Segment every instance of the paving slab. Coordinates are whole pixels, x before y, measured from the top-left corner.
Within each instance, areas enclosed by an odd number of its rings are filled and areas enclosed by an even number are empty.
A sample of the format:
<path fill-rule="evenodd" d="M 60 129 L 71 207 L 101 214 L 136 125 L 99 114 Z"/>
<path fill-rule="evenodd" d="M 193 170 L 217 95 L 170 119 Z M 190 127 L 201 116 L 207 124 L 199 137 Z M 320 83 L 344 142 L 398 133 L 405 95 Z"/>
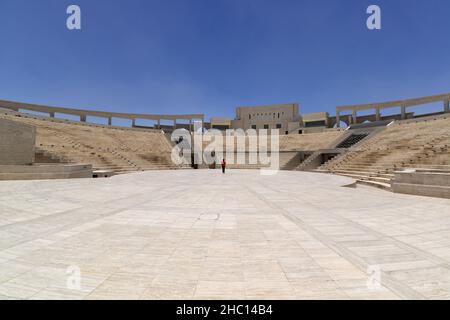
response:
<path fill-rule="evenodd" d="M 369 187 L 345 188 L 353 179 L 318 173 L 281 171 L 274 175 L 261 175 L 259 170 L 228 170 L 225 175 L 215 170 L 179 170 L 175 171 L 152 171 L 120 175 L 105 179 L 84 179 L 37 181 L 0 181 L 0 299 L 337 299 L 450 299 L 450 200 L 397 194 Z"/>

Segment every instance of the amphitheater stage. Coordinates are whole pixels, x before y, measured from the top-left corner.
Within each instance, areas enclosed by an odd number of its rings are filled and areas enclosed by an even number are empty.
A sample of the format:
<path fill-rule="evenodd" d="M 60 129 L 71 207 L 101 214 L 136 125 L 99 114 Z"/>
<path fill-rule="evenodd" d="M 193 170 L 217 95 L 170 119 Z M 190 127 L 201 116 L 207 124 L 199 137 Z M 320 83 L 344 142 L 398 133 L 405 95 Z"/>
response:
<path fill-rule="evenodd" d="M 115 176 L 108 179 L 87 179 L 36 181 L 0 181 L 0 299 L 324 299 L 450 299 L 450 200 L 395 194 L 368 187 L 344 188 L 353 181 L 347 178 L 316 173 L 282 171 L 273 176 L 263 176 L 256 170 L 229 170 L 225 176 L 217 170 L 179 170 L 175 171 L 153 171 Z"/>

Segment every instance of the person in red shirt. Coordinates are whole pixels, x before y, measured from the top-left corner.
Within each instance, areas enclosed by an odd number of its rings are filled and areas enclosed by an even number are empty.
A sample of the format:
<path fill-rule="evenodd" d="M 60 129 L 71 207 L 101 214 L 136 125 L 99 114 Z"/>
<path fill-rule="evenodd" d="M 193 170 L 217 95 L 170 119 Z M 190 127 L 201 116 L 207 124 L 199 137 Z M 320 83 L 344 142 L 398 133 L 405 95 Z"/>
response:
<path fill-rule="evenodd" d="M 221 164 L 222 169 L 222 173 L 225 174 L 226 164 L 226 163 L 225 159 L 222 159 Z"/>

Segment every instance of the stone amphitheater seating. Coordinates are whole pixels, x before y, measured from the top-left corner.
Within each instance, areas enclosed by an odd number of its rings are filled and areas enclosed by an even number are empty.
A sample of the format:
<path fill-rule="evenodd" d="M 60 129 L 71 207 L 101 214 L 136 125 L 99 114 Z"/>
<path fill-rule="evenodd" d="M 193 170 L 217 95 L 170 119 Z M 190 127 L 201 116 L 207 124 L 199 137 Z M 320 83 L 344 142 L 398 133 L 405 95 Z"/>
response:
<path fill-rule="evenodd" d="M 346 139 L 342 142 L 337 145 L 336 148 L 349 148 L 358 143 L 368 136 L 370 134 L 368 133 L 365 133 L 361 134 L 353 134 L 351 135 Z"/>
<path fill-rule="evenodd" d="M 413 120 L 399 121 L 389 126 L 383 131 L 355 148 L 321 166 L 317 171 L 325 171 L 354 178 L 359 182 L 387 189 L 391 189 L 391 181 L 394 176 L 394 171 L 406 168 L 417 168 L 450 170 L 450 115 Z"/>
<path fill-rule="evenodd" d="M 317 133 L 299 134 L 279 135 L 279 148 L 280 152 L 297 151 L 314 151 L 327 148 L 331 143 L 344 134 L 345 130 L 333 130 L 335 129 Z M 203 148 L 206 148 L 211 142 L 211 140 L 204 139 L 203 144 Z M 247 138 L 245 147 L 247 151 L 249 148 L 249 143 Z M 234 142 L 235 151 L 238 143 L 235 137 Z M 270 146 L 270 137 L 267 137 L 268 142 Z M 223 145 L 225 145 L 225 138 L 223 141 Z"/>
<path fill-rule="evenodd" d="M 170 153 L 172 148 L 170 143 L 161 131 L 112 127 L 42 117 L 38 117 L 10 112 L 2 112 L 0 117 L 11 120 L 36 126 L 36 162 L 47 163 L 54 163 L 58 162 L 65 163 L 92 164 L 94 170 L 109 171 L 116 173 L 161 169 L 174 169 L 179 168 L 171 163 Z"/>
<path fill-rule="evenodd" d="M 344 134 L 344 130 L 328 130 L 328 131 L 317 133 L 281 135 L 279 137 L 279 167 L 283 170 L 293 170 L 299 166 L 301 162 L 301 152 L 307 152 L 311 153 L 318 150 L 325 149 L 333 142 Z M 260 163 L 254 164 L 249 164 L 248 155 L 246 155 L 246 164 L 234 164 L 228 163 L 227 167 L 231 169 L 257 169 L 270 166 L 270 165 Z M 203 141 L 203 148 L 206 149 L 211 142 L 211 140 Z M 249 142 L 247 138 L 245 141 L 245 150 L 249 150 Z M 234 141 L 234 151 L 238 150 L 236 147 L 238 143 L 236 138 Z M 267 137 L 268 143 L 270 146 L 270 137 Z M 223 140 L 224 149 L 225 151 L 225 140 Z"/>
<path fill-rule="evenodd" d="M 280 135 L 280 151 L 314 151 L 322 149 L 326 149 L 331 143 L 343 135 L 344 131 L 336 130 L 329 130 L 324 132 L 316 133 L 302 134 Z"/>
<path fill-rule="evenodd" d="M 278 152 L 279 162 L 279 169 L 284 170 L 291 170 L 297 166 L 301 161 L 299 152 Z M 262 163 L 258 160 L 258 163 L 250 164 L 250 158 L 248 153 L 241 157 L 244 158 L 245 156 L 245 164 L 230 163 L 229 160 L 227 164 L 227 168 L 232 169 L 253 169 L 270 168 L 270 164 Z M 256 153 L 253 157 L 257 159 L 258 155 Z M 216 168 L 219 168 L 221 166 L 218 164 L 216 164 Z M 234 161 L 237 162 L 237 156 L 235 156 Z"/>

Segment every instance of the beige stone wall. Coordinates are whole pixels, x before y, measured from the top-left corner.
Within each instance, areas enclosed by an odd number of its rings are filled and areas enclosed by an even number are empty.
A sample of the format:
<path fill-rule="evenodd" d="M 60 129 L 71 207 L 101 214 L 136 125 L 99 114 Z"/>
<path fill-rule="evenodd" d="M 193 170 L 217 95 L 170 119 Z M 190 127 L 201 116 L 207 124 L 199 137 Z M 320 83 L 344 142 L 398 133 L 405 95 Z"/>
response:
<path fill-rule="evenodd" d="M 280 135 L 280 151 L 315 151 L 328 148 L 332 142 L 339 138 L 344 132 L 342 131 L 324 131 L 324 132 L 305 134 L 300 134 Z"/>
<path fill-rule="evenodd" d="M 319 121 L 327 121 L 329 116 L 327 112 L 315 112 L 317 113 L 312 113 L 304 114 L 303 116 L 303 120 L 304 122 Z"/>
<path fill-rule="evenodd" d="M 395 172 L 395 178 L 393 181 L 392 188 L 395 193 L 409 194 L 422 196 L 446 198 L 450 199 L 450 171 L 430 170 L 411 169 L 409 170 Z"/>
<path fill-rule="evenodd" d="M 0 120 L 0 165 L 22 165 L 34 163 L 36 129 L 34 127 L 22 124 L 17 122 L 1 119 Z"/>
<path fill-rule="evenodd" d="M 264 129 L 265 124 L 270 129 L 277 129 L 277 125 L 281 127 L 279 129 L 281 133 L 283 133 L 288 130 L 288 123 L 299 120 L 299 104 L 282 104 L 278 105 L 245 107 L 238 107 L 236 110 L 236 120 L 240 120 L 232 123 L 234 125 L 240 125 L 234 129 L 241 128 L 245 130 L 250 129 L 254 126 L 258 129 Z"/>
<path fill-rule="evenodd" d="M 211 128 L 218 126 L 219 127 L 224 127 L 231 128 L 231 119 L 227 118 L 219 118 L 215 117 L 217 118 L 210 118 Z"/>
<path fill-rule="evenodd" d="M 339 138 L 345 131 L 330 130 L 318 133 L 302 134 L 279 135 L 279 151 L 283 152 L 294 151 L 300 152 L 301 151 L 316 151 L 322 149 L 328 148 L 332 142 Z M 204 136 L 203 145 L 204 150 L 210 145 L 213 145 L 213 141 L 216 141 L 216 146 L 222 145 L 225 151 L 227 142 L 226 137 L 212 137 Z M 238 138 L 235 138 L 229 141 L 234 141 L 231 150 L 237 150 Z M 245 139 L 245 151 L 250 150 L 248 136 L 242 138 Z M 268 146 L 270 146 L 270 137 L 267 137 Z"/>
<path fill-rule="evenodd" d="M 290 132 L 294 130 L 296 130 L 300 129 L 300 121 L 296 121 L 294 122 L 288 122 L 288 130 L 286 131 Z M 283 134 L 283 132 L 280 133 Z"/>

